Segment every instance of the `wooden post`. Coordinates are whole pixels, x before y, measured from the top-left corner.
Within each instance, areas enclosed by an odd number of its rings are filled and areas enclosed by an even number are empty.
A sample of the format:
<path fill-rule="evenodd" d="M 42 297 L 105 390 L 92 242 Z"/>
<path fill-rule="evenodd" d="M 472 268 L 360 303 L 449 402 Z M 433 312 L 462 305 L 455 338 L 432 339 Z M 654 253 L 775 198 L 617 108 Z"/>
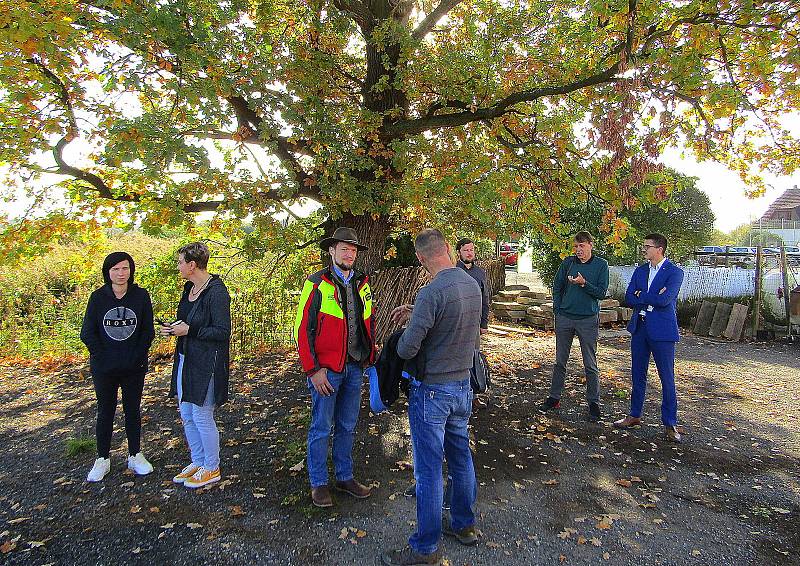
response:
<path fill-rule="evenodd" d="M 752 325 L 753 339 L 757 338 L 757 334 L 759 323 L 761 300 L 761 296 L 762 284 L 761 280 L 762 276 L 762 247 L 759 243 L 757 247 L 755 267 L 755 277 L 754 300 Z"/>
<path fill-rule="evenodd" d="M 787 337 L 790 337 L 792 333 L 790 303 L 790 291 L 788 288 L 788 269 L 786 253 L 786 245 L 780 245 L 782 282 L 785 308 L 787 331 Z"/>

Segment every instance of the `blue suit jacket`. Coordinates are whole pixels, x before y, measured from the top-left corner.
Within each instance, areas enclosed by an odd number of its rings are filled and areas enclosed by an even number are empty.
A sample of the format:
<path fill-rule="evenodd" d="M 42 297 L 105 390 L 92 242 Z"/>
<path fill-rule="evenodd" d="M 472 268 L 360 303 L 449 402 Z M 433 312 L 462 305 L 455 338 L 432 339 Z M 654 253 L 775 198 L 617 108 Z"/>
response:
<path fill-rule="evenodd" d="M 648 336 L 651 340 L 676 342 L 680 340 L 677 321 L 676 307 L 678 294 L 684 278 L 684 272 L 667 259 L 659 270 L 648 292 L 649 262 L 642 264 L 635 270 L 626 292 L 626 302 L 634 312 L 627 329 L 633 334 L 639 326 L 639 311 L 643 310 L 647 311 L 645 328 Z M 647 306 L 653 306 L 652 312 L 647 310 Z M 641 291 L 638 297 L 634 294 L 637 290 Z M 658 292 L 666 287 L 663 293 Z"/>

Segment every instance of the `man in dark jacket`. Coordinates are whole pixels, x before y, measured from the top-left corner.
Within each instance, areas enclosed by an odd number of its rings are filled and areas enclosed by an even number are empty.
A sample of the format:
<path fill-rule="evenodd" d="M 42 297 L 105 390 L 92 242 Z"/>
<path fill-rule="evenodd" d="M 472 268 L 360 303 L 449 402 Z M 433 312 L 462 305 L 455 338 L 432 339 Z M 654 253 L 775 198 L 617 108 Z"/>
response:
<path fill-rule="evenodd" d="M 372 295 L 366 275 L 353 269 L 358 250 L 368 249 L 360 243 L 354 230 L 347 228 L 338 228 L 331 237 L 321 240 L 320 247 L 331 255 L 332 264 L 308 277 L 301 293 L 294 329 L 301 363 L 306 374 L 312 401 L 312 418 L 308 434 L 307 463 L 313 504 L 318 507 L 329 507 L 333 505 L 328 484 L 327 456 L 329 441 L 333 427 L 333 445 L 332 456 L 336 478 L 335 488 L 357 498 L 368 498 L 371 490 L 354 479 L 352 451 L 360 404 L 362 383 L 365 370 L 374 364 L 376 357 Z"/>
<path fill-rule="evenodd" d="M 485 334 L 488 330 L 489 298 L 489 290 L 486 278 L 487 278 L 485 270 L 476 264 L 476 252 L 473 240 L 466 238 L 461 238 L 456 245 L 456 250 L 458 257 L 457 266 L 465 270 L 480 286 L 482 302 L 480 326 L 480 333 Z"/>

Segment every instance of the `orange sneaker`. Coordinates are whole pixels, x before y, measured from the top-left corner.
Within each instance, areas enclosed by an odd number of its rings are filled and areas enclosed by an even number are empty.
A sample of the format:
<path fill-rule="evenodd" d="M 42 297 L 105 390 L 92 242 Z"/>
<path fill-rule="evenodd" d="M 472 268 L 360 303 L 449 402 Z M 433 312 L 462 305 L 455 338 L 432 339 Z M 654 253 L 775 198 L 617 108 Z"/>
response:
<path fill-rule="evenodd" d="M 221 478 L 221 473 L 219 467 L 215 470 L 207 470 L 201 466 L 193 475 L 184 482 L 184 486 L 188 488 L 198 488 L 219 481 Z"/>
<path fill-rule="evenodd" d="M 173 477 L 173 482 L 175 483 L 182 484 L 197 472 L 200 467 L 193 464 L 188 464 L 180 473 Z"/>

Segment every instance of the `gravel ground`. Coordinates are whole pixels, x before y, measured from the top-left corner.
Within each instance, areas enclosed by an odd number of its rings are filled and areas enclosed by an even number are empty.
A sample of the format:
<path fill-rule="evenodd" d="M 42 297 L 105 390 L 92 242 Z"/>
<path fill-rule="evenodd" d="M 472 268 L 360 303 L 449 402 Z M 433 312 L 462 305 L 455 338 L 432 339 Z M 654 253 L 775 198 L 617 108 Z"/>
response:
<path fill-rule="evenodd" d="M 553 334 L 488 336 L 486 347 L 496 381 L 485 408 L 472 417 L 478 482 L 480 545 L 468 549 L 448 539 L 441 544 L 448 564 L 800 564 L 800 404 L 798 347 L 775 344 L 732 344 L 687 336 L 679 345 L 677 371 L 680 416 L 688 432 L 682 445 L 664 443 L 659 418 L 657 378 L 648 392 L 644 427 L 630 432 L 613 431 L 609 422 L 626 413 L 629 384 L 628 338 L 602 338 L 599 353 L 605 422 L 586 423 L 582 367 L 573 362 L 561 411 L 546 416 L 535 407 L 546 395 L 554 355 Z M 375 486 L 373 497 L 362 502 L 339 496 L 332 511 L 311 507 L 304 470 L 291 471 L 304 457 L 309 399 L 293 353 L 277 353 L 234 369 L 234 400 L 220 410 L 224 482 L 196 493 L 173 485 L 169 479 L 188 459 L 177 411 L 167 396 L 169 364 L 162 360 L 148 377 L 144 402 L 144 449 L 157 470 L 147 478 L 125 473 L 121 408 L 116 421 L 111 473 L 100 485 L 83 482 L 95 454 L 65 455 L 66 440 L 93 428 L 93 389 L 82 364 L 56 369 L 42 365 L 0 366 L 0 561 L 6 564 L 332 564 L 374 564 L 383 549 L 403 545 L 415 522 L 414 500 L 401 495 L 412 477 L 407 419 L 402 401 L 390 414 L 369 415 L 365 397 L 355 451 L 357 477 Z"/>

